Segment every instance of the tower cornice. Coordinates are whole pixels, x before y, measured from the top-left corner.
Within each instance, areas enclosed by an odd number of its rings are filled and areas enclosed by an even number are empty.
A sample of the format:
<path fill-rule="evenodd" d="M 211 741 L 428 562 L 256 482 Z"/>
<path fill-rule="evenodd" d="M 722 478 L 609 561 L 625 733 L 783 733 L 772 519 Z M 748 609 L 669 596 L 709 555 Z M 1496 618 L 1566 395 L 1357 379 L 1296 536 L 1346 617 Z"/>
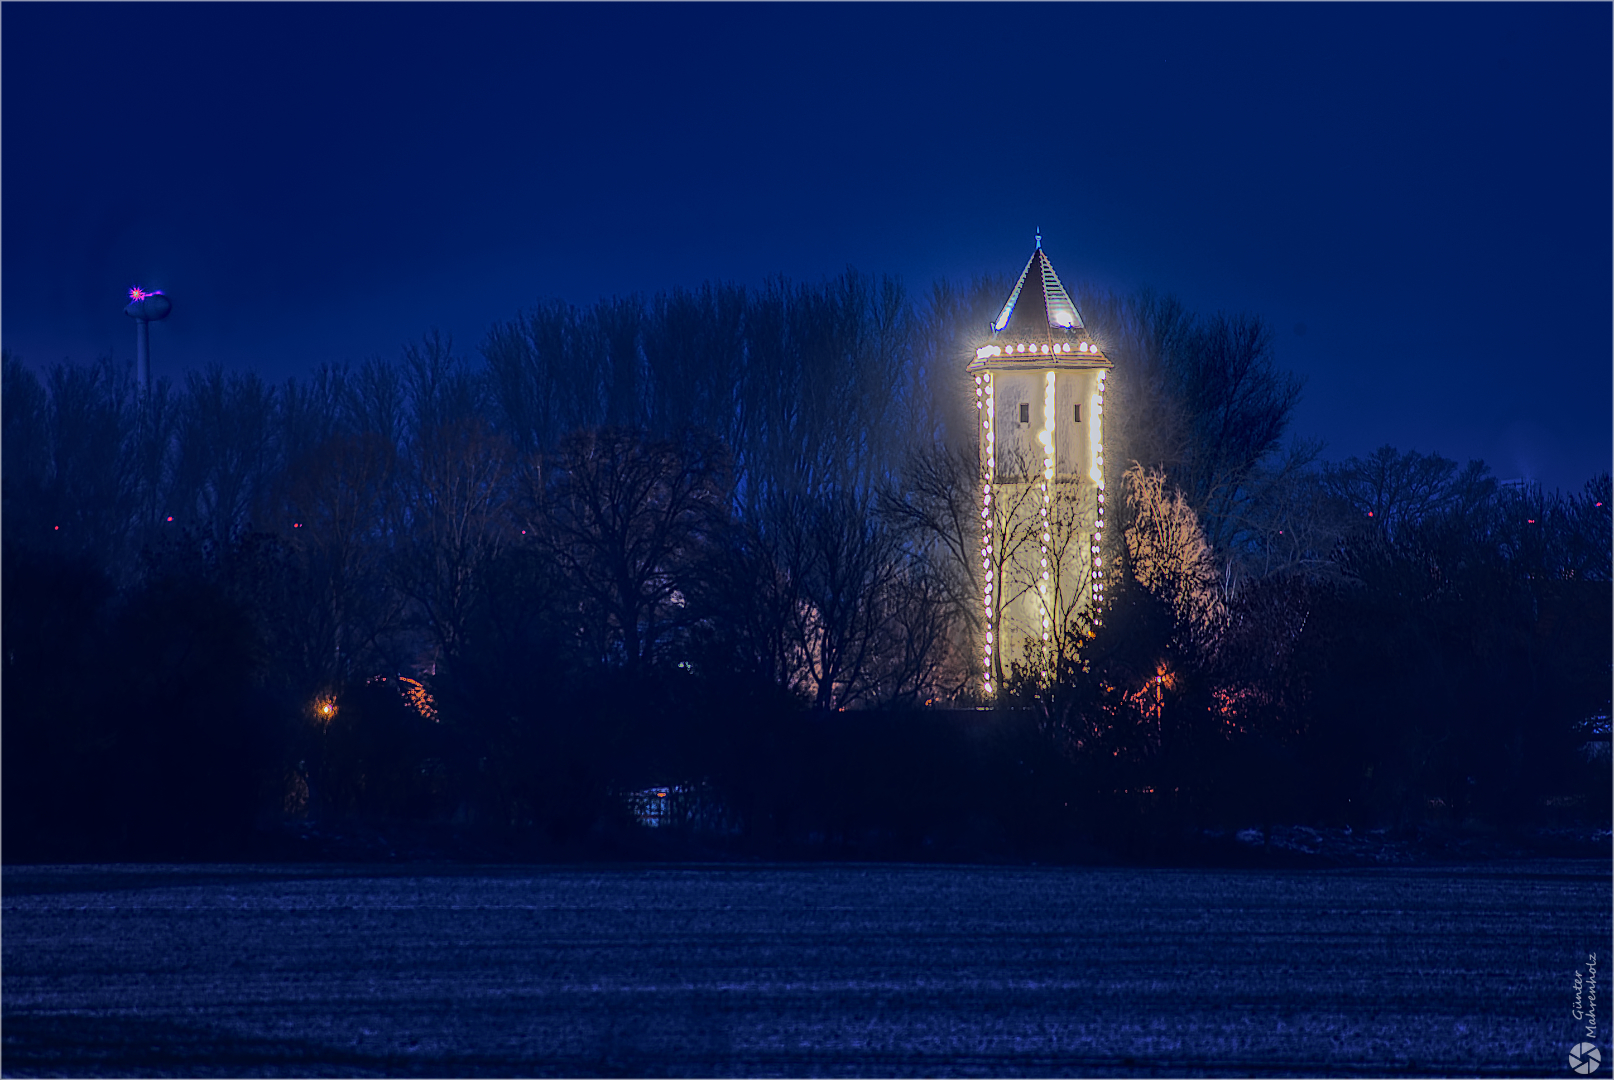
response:
<path fill-rule="evenodd" d="M 1086 342 L 1072 343 L 1006 342 L 979 347 L 966 370 L 971 373 L 986 371 L 1095 370 L 1112 370 L 1114 365 L 1097 347 Z"/>

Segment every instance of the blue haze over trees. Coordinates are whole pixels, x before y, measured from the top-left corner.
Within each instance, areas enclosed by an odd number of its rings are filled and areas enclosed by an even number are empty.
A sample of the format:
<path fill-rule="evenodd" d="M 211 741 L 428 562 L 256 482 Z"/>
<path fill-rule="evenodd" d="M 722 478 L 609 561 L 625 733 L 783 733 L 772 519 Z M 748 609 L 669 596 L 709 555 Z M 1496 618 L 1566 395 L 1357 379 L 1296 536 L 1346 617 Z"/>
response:
<path fill-rule="evenodd" d="M 975 421 L 963 365 L 1007 292 L 1007 282 L 939 283 L 917 298 L 896 281 L 848 272 L 817 284 L 722 285 L 575 306 L 543 302 L 490 329 L 474 359 L 432 333 L 391 361 L 373 360 L 278 385 L 216 368 L 139 394 L 129 371 L 109 363 L 53 366 L 42 380 L 9 354 L 3 363 L 5 841 L 13 858 L 206 856 L 256 851 L 298 823 L 454 828 L 515 853 L 641 850 L 627 794 L 658 786 L 688 792 L 703 843 L 777 854 L 1189 857 L 1203 831 L 1290 822 L 1389 827 L 1472 820 L 1508 828 L 1607 818 L 1609 714 L 1610 490 L 1606 472 L 1572 493 L 1500 485 L 1485 466 L 1387 448 L 1338 462 L 1287 434 L 1302 387 L 1274 365 L 1271 328 L 1255 315 L 1198 315 L 1166 295 L 1087 292 L 1078 303 L 1116 365 L 1107 409 L 1108 479 L 1121 510 L 1104 552 L 1111 587 L 1097 619 L 1068 629 L 1048 679 L 1024 663 L 994 700 L 976 697 Z"/>

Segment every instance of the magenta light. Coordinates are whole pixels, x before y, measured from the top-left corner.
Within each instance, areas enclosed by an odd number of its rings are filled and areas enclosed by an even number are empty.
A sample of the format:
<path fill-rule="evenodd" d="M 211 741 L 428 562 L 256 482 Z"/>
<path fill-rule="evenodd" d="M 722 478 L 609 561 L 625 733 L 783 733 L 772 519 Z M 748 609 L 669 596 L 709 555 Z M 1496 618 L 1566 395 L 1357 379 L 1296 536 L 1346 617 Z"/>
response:
<path fill-rule="evenodd" d="M 130 289 L 129 294 L 132 301 L 139 301 L 151 296 L 164 295 L 162 290 L 144 290 L 137 286 Z"/>

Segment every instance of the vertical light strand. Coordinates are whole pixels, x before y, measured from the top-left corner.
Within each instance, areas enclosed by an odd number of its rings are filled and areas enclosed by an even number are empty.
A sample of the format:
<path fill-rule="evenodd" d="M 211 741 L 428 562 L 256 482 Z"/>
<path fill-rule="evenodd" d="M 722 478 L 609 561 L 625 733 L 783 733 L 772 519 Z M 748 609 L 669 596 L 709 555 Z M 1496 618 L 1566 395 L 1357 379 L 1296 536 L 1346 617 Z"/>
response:
<path fill-rule="evenodd" d="M 994 644 L 994 591 L 1002 583 L 994 582 L 992 537 L 993 507 L 993 481 L 995 469 L 994 401 L 991 372 L 976 377 L 977 410 L 981 413 L 983 448 L 981 457 L 982 508 L 981 512 L 982 526 L 981 553 L 983 573 L 984 640 L 983 645 L 983 692 L 989 696 L 993 693 L 992 670 L 992 655 Z"/>
<path fill-rule="evenodd" d="M 1103 597 L 1103 585 L 1101 541 L 1104 527 L 1105 493 L 1102 423 L 1104 392 L 1107 373 L 1101 369 L 1097 372 L 1097 386 L 1092 401 L 1091 445 L 1093 462 L 1091 474 L 1096 486 L 1095 521 L 1091 546 L 1092 570 L 1092 623 L 1096 626 L 1100 621 L 1100 607 Z"/>
<path fill-rule="evenodd" d="M 1050 559 L 1052 545 L 1051 528 L 1051 493 L 1055 471 L 1054 435 L 1056 411 L 1056 372 L 1051 370 L 1045 373 L 1045 386 L 1043 416 L 1043 428 L 1038 437 L 1044 448 L 1041 490 L 1042 494 L 1040 552 L 1039 611 L 1044 669 L 1041 675 L 1045 681 L 1050 673 L 1047 669 L 1052 625 L 1049 591 L 1051 574 Z"/>

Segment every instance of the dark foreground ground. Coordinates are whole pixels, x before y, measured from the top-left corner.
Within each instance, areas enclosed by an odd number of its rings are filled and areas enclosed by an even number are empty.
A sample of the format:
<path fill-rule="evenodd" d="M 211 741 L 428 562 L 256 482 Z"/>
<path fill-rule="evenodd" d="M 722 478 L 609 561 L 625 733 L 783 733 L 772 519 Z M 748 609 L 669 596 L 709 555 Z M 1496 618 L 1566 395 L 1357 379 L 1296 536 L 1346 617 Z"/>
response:
<path fill-rule="evenodd" d="M 1606 861 L 1559 860 L 1498 866 L 1267 871 L 956 867 L 875 865 L 531 868 L 140 866 L 7 868 L 3 874 L 3 1072 L 7 1075 L 73 1074 L 566 1075 L 1264 1075 L 1568 1075 L 1575 970 L 1589 952 L 1609 949 L 1610 869 Z"/>

